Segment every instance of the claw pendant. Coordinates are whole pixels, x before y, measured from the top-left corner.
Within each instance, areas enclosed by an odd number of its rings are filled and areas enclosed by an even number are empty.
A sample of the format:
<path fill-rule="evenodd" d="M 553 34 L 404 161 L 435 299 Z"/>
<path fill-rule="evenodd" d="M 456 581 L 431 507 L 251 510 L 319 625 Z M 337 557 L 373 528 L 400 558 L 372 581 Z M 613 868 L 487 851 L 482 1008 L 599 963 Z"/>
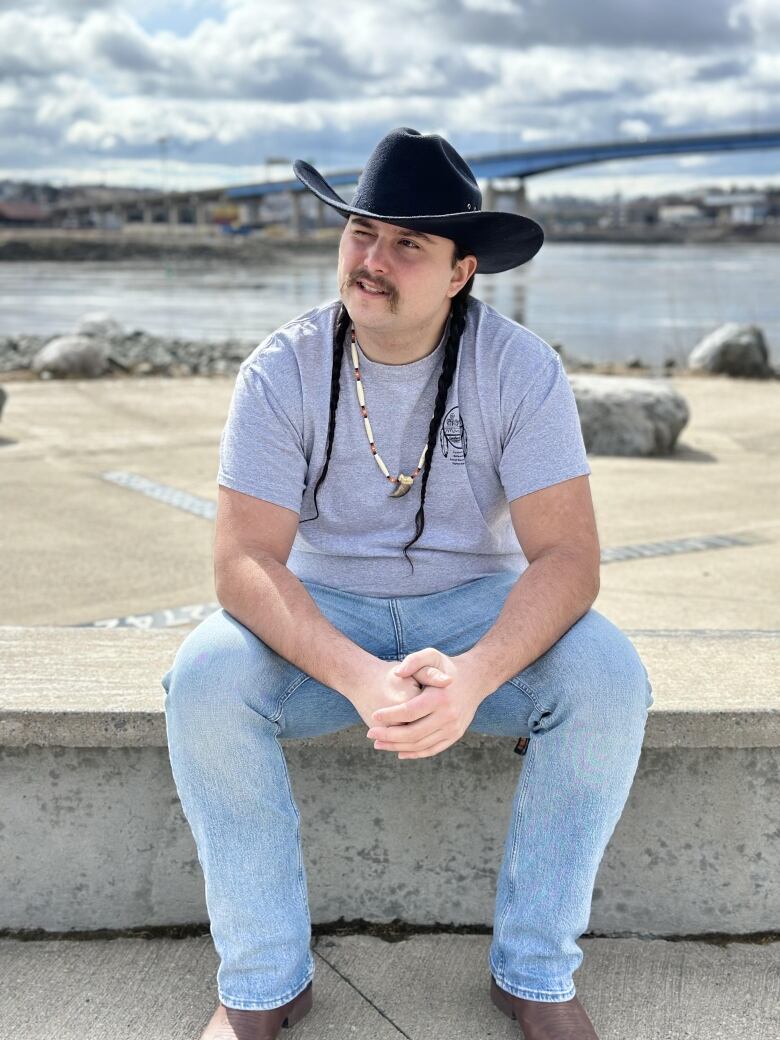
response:
<path fill-rule="evenodd" d="M 389 496 L 396 498 L 401 497 L 409 491 L 413 482 L 413 478 L 409 476 L 399 473 L 398 478 L 398 485 Z"/>

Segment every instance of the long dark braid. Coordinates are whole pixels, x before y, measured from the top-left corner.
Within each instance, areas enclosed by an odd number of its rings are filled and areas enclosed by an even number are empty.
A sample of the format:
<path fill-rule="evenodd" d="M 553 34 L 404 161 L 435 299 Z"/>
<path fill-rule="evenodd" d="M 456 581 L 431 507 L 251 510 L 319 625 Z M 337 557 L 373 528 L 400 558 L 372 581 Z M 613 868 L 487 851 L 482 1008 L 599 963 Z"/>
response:
<path fill-rule="evenodd" d="M 468 304 L 474 281 L 473 275 L 452 299 L 448 339 L 445 345 L 442 367 L 439 378 L 433 416 L 429 427 L 427 448 L 422 476 L 420 505 L 415 517 L 416 532 L 414 538 L 404 547 L 403 552 L 414 572 L 414 566 L 406 551 L 422 536 L 424 528 L 424 505 L 427 485 L 439 428 L 443 417 L 450 386 L 454 377 L 461 339 L 465 324 Z M 317 515 L 299 522 L 307 522 L 318 518 L 317 491 L 327 474 L 332 448 L 340 390 L 340 377 L 345 341 L 351 322 L 350 316 L 343 303 L 337 314 L 334 331 L 333 357 L 329 419 L 325 466 L 314 488 L 314 503 Z M 453 265 L 469 253 L 456 245 L 454 250 Z"/>

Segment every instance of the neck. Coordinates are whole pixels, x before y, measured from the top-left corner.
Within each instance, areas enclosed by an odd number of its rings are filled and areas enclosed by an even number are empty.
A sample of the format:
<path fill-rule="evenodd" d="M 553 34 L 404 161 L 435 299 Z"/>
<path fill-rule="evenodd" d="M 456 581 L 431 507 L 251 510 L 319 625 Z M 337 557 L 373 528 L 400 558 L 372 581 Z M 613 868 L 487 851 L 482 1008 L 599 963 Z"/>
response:
<path fill-rule="evenodd" d="M 401 365 L 413 363 L 431 354 L 440 343 L 446 324 L 450 308 L 448 303 L 443 314 L 438 314 L 432 319 L 401 330 L 387 330 L 368 327 L 354 321 L 356 336 L 362 351 L 369 360 L 377 363 L 389 365 Z"/>

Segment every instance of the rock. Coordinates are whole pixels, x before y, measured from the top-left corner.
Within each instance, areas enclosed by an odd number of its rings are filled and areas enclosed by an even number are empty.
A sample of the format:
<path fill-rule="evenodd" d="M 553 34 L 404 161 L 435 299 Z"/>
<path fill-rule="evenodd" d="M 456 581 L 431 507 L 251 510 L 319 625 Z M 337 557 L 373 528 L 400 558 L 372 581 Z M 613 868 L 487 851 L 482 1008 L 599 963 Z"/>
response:
<path fill-rule="evenodd" d="M 22 369 L 29 369 L 33 357 L 45 344 L 52 336 L 21 336 L 17 337 L 7 337 L 0 339 L 0 371 L 12 371 Z"/>
<path fill-rule="evenodd" d="M 0 389 L 0 417 L 2 416 L 2 412 L 7 398 L 7 393 L 2 386 Z"/>
<path fill-rule="evenodd" d="M 107 312 L 89 312 L 81 317 L 75 330 L 74 336 L 90 336 L 105 339 L 117 338 L 123 335 L 123 327 Z"/>
<path fill-rule="evenodd" d="M 72 376 L 94 378 L 103 375 L 109 368 L 107 348 L 104 342 L 88 336 L 62 336 L 52 340 L 36 353 L 32 360 L 30 368 L 42 377 L 58 376 L 63 377 Z"/>
<path fill-rule="evenodd" d="M 674 448 L 678 436 L 689 420 L 690 415 L 687 403 L 680 393 L 663 380 L 595 375 L 571 375 L 569 379 L 576 399 L 586 450 L 592 455 L 646 456 L 670 454 Z"/>
<path fill-rule="evenodd" d="M 688 365 L 691 370 L 701 370 L 713 373 L 723 373 L 733 376 L 748 376 L 765 378 L 774 375 L 769 363 L 767 346 L 761 329 L 754 325 L 742 325 L 731 322 L 719 327 L 699 342 L 688 357 Z"/>

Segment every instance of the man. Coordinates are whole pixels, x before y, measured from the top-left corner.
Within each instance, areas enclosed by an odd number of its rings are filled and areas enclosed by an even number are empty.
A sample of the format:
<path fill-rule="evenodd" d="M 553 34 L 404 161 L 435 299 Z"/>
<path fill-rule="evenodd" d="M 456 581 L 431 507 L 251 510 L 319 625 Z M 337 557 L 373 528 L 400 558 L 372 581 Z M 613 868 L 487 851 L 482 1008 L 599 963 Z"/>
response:
<path fill-rule="evenodd" d="M 595 874 L 633 782 L 652 695 L 643 664 L 629 640 L 596 610 L 600 553 L 576 404 L 557 353 L 535 335 L 470 295 L 475 273 L 504 271 L 529 260 L 542 245 L 542 229 L 519 214 L 483 212 L 478 184 L 466 163 L 444 138 L 398 127 L 382 140 L 369 158 L 351 205 L 342 200 L 309 163 L 295 162 L 295 173 L 311 191 L 348 218 L 339 247 L 339 299 L 303 314 L 269 336 L 241 365 L 220 447 L 214 581 L 221 608 L 187 636 L 163 681 L 171 767 L 203 868 L 212 935 L 221 961 L 217 978 L 220 1002 L 201 1040 L 273 1038 L 311 1009 L 314 966 L 299 821 L 278 736 L 303 738 L 363 722 L 376 750 L 413 760 L 443 753 L 469 729 L 521 737 L 515 749 L 524 756 L 497 886 L 495 923 L 489 957 L 491 1001 L 520 1025 L 526 1040 L 583 1040 L 597 1036 L 571 980 L 583 956 L 576 942 L 587 926 Z"/>

